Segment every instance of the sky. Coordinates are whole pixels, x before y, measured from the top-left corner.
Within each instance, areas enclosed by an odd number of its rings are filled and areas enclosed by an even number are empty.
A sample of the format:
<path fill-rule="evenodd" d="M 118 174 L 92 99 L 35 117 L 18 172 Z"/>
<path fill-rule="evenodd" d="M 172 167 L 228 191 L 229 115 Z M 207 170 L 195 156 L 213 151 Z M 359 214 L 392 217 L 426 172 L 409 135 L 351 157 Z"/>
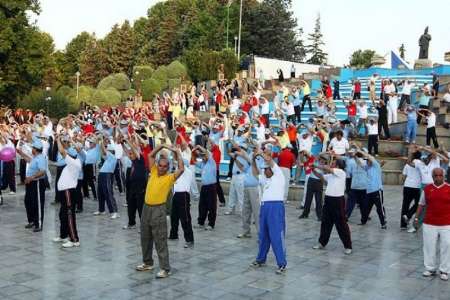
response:
<path fill-rule="evenodd" d="M 449 23 L 450 0 L 376 0 L 372 1 L 362 0 L 292 0 L 292 9 L 300 27 L 304 30 L 304 39 L 313 30 L 316 17 L 320 12 L 322 31 L 329 64 L 340 66 L 348 64 L 351 53 L 358 49 L 372 49 L 382 56 L 392 50 L 397 50 L 403 42 L 406 49 L 406 60 L 413 63 L 418 56 L 419 49 L 418 40 L 425 27 L 429 25 L 429 32 L 432 36 L 429 51 L 429 57 L 434 62 L 443 62 L 444 53 L 450 50 L 450 21 Z M 63 49 L 70 40 L 82 31 L 95 32 L 98 38 L 103 38 L 115 23 L 121 23 L 126 19 L 133 21 L 147 14 L 147 10 L 158 0 L 79 0 L 75 1 L 65 0 L 40 0 L 42 13 L 37 18 L 37 24 L 40 28 L 53 36 L 57 49 Z"/>

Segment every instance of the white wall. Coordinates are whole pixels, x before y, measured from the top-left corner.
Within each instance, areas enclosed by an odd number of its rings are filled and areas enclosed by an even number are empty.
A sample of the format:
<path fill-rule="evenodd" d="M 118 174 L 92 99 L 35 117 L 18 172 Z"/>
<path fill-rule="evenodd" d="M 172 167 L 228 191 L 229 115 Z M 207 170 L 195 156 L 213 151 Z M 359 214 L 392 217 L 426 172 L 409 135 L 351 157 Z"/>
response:
<path fill-rule="evenodd" d="M 296 63 L 282 60 L 272 59 L 254 56 L 255 72 L 255 78 L 259 79 L 260 71 L 262 69 L 264 78 L 268 80 L 272 78 L 276 79 L 278 78 L 277 69 L 281 69 L 283 72 L 284 78 L 290 78 L 291 68 L 292 64 L 294 64 L 296 71 L 296 78 L 303 73 L 319 72 L 320 65 L 316 65 L 300 63 Z M 252 74 L 249 75 L 252 76 Z"/>

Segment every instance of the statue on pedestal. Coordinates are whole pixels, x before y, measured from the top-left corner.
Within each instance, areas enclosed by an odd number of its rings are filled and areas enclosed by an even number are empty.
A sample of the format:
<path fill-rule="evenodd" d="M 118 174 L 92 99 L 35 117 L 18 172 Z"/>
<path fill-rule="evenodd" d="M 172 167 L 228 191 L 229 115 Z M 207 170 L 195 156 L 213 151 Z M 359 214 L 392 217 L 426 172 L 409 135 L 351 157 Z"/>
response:
<path fill-rule="evenodd" d="M 428 52 L 429 44 L 431 40 L 431 36 L 432 35 L 428 34 L 428 25 L 425 29 L 424 34 L 420 37 L 419 42 L 420 49 L 419 54 L 419 59 L 428 59 Z"/>

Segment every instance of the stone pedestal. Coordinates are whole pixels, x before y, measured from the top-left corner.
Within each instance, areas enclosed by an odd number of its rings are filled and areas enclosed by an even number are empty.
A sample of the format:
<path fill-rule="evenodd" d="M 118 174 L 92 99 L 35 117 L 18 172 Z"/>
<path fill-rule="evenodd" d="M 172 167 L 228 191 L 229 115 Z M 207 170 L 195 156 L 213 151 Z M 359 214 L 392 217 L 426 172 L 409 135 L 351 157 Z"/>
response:
<path fill-rule="evenodd" d="M 414 65 L 414 69 L 432 68 L 432 61 L 428 59 L 416 59 Z"/>
<path fill-rule="evenodd" d="M 450 50 L 448 53 L 447 51 L 444 55 L 444 60 L 448 62 L 450 62 Z"/>

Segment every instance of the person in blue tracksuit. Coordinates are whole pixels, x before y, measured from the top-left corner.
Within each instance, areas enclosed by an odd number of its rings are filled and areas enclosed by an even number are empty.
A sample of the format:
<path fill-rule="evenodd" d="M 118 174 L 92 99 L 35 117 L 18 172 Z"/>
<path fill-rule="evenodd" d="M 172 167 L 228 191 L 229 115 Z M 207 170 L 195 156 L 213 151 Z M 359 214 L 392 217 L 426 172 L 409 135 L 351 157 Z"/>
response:
<path fill-rule="evenodd" d="M 287 263 L 286 259 L 285 232 L 286 227 L 285 222 L 285 210 L 283 198 L 285 185 L 285 178 L 279 166 L 273 160 L 270 154 L 260 152 L 252 158 L 252 168 L 254 176 L 259 176 L 262 187 L 262 194 L 259 220 L 260 224 L 259 235 L 259 251 L 256 260 L 250 265 L 254 267 L 262 267 L 265 263 L 269 249 L 271 246 L 274 252 L 278 267 L 277 274 L 281 274 L 285 273 Z M 263 168 L 264 172 L 260 175 L 256 160 L 260 155 L 264 160 Z"/>

